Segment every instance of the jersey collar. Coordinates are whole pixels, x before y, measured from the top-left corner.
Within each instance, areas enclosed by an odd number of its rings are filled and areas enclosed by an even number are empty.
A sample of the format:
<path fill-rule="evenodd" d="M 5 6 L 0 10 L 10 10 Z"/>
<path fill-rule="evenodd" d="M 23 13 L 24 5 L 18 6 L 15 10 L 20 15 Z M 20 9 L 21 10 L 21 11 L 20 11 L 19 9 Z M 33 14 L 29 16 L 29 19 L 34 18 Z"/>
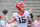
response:
<path fill-rule="evenodd" d="M 19 15 L 23 15 L 24 14 L 24 10 L 22 14 L 21 14 L 18 12 L 17 12 Z"/>

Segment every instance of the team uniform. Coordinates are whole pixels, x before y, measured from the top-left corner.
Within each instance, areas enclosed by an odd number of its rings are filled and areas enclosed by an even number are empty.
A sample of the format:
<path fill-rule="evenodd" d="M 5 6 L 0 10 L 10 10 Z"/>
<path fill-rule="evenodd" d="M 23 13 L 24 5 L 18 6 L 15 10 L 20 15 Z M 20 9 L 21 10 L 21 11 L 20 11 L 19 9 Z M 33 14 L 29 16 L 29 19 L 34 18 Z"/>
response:
<path fill-rule="evenodd" d="M 13 13 L 13 17 L 16 19 L 17 23 L 17 27 L 27 27 L 28 22 L 28 18 L 29 12 L 28 11 L 24 11 L 21 15 L 19 12 L 15 13 Z"/>
<path fill-rule="evenodd" d="M 2 20 L 0 20 L 0 26 L 5 26 L 5 22 Z"/>

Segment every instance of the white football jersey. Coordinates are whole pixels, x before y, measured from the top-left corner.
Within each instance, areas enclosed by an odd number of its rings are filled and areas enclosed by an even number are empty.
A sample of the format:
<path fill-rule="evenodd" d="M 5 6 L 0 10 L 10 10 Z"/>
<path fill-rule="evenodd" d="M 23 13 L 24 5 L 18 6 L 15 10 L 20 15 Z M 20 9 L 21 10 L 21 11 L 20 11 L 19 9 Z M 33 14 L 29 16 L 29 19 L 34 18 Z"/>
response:
<path fill-rule="evenodd" d="M 17 23 L 17 27 L 27 27 L 28 22 L 28 18 L 29 12 L 28 11 L 24 11 L 22 14 L 22 15 L 19 13 L 13 13 L 13 17 L 16 19 Z"/>

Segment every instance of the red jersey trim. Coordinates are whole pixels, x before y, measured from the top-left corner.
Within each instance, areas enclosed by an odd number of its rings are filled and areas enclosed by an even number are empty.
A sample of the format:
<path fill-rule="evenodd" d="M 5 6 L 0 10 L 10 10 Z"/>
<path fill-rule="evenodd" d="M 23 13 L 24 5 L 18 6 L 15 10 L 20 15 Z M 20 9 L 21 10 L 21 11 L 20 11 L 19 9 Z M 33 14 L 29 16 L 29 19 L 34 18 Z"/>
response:
<path fill-rule="evenodd" d="M 17 12 L 19 15 L 23 15 L 24 14 L 24 10 L 22 14 L 21 14 L 18 12 Z"/>
<path fill-rule="evenodd" d="M 14 16 L 13 18 L 16 20 L 16 18 Z"/>

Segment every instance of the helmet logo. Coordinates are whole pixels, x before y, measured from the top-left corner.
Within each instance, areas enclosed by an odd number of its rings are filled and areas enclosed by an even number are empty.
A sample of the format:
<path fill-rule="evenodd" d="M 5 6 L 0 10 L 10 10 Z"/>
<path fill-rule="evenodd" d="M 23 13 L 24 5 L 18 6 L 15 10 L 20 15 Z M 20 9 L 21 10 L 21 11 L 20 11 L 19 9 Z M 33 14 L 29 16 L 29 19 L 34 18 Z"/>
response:
<path fill-rule="evenodd" d="M 20 5 L 20 3 L 17 4 Z"/>

